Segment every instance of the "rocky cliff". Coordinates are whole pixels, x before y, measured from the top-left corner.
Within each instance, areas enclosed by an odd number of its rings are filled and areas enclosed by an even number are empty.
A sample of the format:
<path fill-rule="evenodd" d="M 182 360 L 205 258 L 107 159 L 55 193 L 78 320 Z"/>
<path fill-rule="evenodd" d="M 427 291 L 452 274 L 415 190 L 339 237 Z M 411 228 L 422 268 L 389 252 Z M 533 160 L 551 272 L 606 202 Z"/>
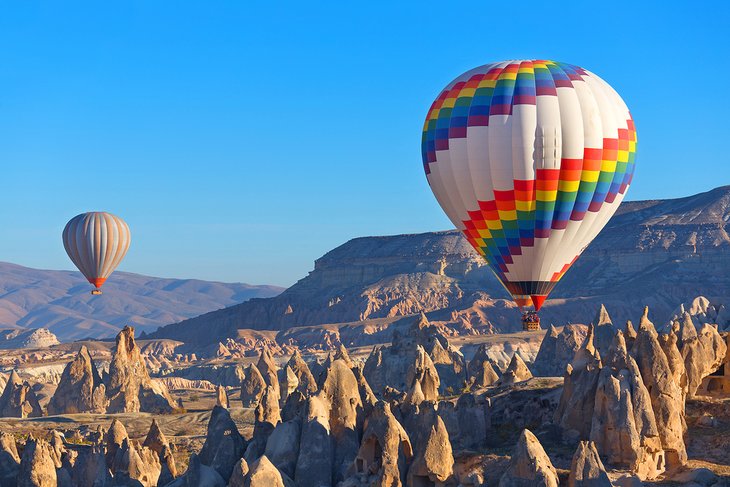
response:
<path fill-rule="evenodd" d="M 519 328 L 519 316 L 504 290 L 481 259 L 456 231 L 353 239 L 318 259 L 312 272 L 277 297 L 250 301 L 162 328 L 152 336 L 209 344 L 235 335 L 240 328 L 283 330 L 293 327 L 354 322 L 426 312 L 431 321 L 451 323 L 460 333 L 510 331 Z M 543 309 L 543 321 L 559 324 L 590 321 L 599 303 L 605 303 L 619 322 L 631 318 L 630 312 L 649 304 L 662 322 L 677 305 L 701 294 L 720 302 L 730 302 L 730 185 L 687 198 L 624 203 L 612 220 L 558 285 Z"/>

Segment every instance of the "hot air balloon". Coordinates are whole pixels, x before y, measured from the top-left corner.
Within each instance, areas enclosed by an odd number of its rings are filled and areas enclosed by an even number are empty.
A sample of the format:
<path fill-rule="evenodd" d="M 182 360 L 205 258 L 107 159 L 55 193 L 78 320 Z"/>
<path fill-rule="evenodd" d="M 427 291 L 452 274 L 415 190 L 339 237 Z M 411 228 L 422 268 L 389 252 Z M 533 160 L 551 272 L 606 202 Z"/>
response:
<path fill-rule="evenodd" d="M 106 212 L 88 212 L 76 216 L 69 221 L 63 231 L 63 243 L 69 257 L 80 271 L 95 288 L 91 294 L 101 294 L 100 288 L 124 257 L 129 247 L 131 237 L 129 227 L 121 218 Z"/>
<path fill-rule="evenodd" d="M 632 180 L 635 165 L 636 133 L 631 114 L 620 96 L 601 78 L 578 66 L 546 60 L 519 60 L 488 64 L 466 72 L 447 85 L 432 105 L 426 117 L 422 135 L 422 154 L 424 167 L 430 187 L 448 217 L 482 256 L 525 315 L 522 322 L 533 322 L 540 307 L 558 282 L 616 211 Z"/>

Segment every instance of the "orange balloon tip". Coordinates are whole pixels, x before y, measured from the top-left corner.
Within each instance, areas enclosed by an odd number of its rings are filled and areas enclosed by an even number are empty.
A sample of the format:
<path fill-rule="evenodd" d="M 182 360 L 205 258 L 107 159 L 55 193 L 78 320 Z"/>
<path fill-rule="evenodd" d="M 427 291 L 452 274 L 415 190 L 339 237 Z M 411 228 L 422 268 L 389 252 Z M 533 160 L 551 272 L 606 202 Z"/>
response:
<path fill-rule="evenodd" d="M 535 311 L 539 311 L 541 307 L 545 301 L 547 297 L 547 295 L 531 295 L 531 299 L 535 309 Z"/>
<path fill-rule="evenodd" d="M 107 278 L 89 278 L 88 281 L 98 289 L 99 288 L 105 283 L 106 279 Z"/>

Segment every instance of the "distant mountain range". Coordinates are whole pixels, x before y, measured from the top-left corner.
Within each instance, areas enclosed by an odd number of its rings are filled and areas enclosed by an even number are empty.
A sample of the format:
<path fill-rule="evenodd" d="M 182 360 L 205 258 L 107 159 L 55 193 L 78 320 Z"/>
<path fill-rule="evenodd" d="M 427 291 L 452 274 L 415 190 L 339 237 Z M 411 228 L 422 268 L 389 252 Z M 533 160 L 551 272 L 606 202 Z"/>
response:
<path fill-rule="evenodd" d="M 329 252 L 315 262 L 315 268 L 310 274 L 276 297 L 252 300 L 164 327 L 152 336 L 205 345 L 237 336 L 239 329 L 286 330 L 292 327 L 341 324 L 427 312 L 429 320 L 445 323 L 466 333 L 480 327 L 487 331 L 513 331 L 519 327 L 519 315 L 504 290 L 482 260 L 456 231 L 423 234 L 356 238 Z M 730 302 L 730 185 L 681 199 L 626 202 L 558 285 L 541 312 L 544 323 L 589 322 L 602 301 L 616 322 L 639 317 L 644 305 L 650 305 L 653 320 L 662 323 L 678 305 L 701 294 L 720 304 Z"/>
<path fill-rule="evenodd" d="M 254 298 L 270 297 L 279 294 L 284 288 L 273 286 L 213 282 L 190 279 L 164 279 L 116 271 L 103 287 L 104 295 L 90 296 L 91 287 L 79 272 L 46 270 L 39 270 L 0 262 L 0 329 L 16 329 L 47 328 L 63 342 L 88 337 L 97 338 L 112 337 L 126 324 L 132 324 L 140 331 L 153 331 L 161 325 L 182 320 Z"/>

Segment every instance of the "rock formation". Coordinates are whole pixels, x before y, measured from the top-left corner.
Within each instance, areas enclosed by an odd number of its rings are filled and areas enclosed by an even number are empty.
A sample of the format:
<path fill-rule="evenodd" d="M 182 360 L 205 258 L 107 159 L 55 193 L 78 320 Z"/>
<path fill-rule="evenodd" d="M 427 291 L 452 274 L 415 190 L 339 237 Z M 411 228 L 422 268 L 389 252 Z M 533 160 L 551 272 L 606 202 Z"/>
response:
<path fill-rule="evenodd" d="M 20 463 L 19 469 L 17 487 L 57 487 L 57 478 L 55 465 L 51 456 L 49 443 L 42 439 L 35 439 L 30 437 L 26 443 Z"/>
<path fill-rule="evenodd" d="M 665 460 L 655 416 L 652 408 L 651 397 L 642 379 L 641 373 L 635 360 L 628 354 L 622 332 L 618 332 L 610 349 L 604 366 L 601 370 L 598 381 L 593 412 L 590 439 L 611 465 L 626 468 L 643 478 L 654 478 L 665 469 Z"/>
<path fill-rule="evenodd" d="M 408 470 L 408 486 L 431 485 L 440 485 L 452 479 L 454 462 L 451 444 L 445 424 L 439 415 L 430 407 L 423 411 L 416 420 L 414 427 L 413 443 L 414 455 L 413 461 Z"/>
<path fill-rule="evenodd" d="M 9 486 L 14 485 L 17 480 L 21 460 L 18 452 L 16 443 L 13 436 L 4 432 L 0 432 L 0 486 Z"/>
<path fill-rule="evenodd" d="M 280 400 L 284 403 L 290 394 L 297 390 L 299 386 L 299 380 L 297 376 L 291 368 L 287 364 L 282 371 L 282 377 L 280 381 Z"/>
<path fill-rule="evenodd" d="M 262 348 L 259 359 L 257 363 L 257 367 L 267 385 L 273 387 L 278 394 L 280 388 L 278 380 L 278 368 L 275 362 L 268 346 Z"/>
<path fill-rule="evenodd" d="M 34 329 L 24 329 L 4 330 L 0 331 L 0 350 L 4 350 L 30 348 L 34 349 L 50 347 L 60 343 L 56 335 L 51 332 L 46 328 L 36 328 Z"/>
<path fill-rule="evenodd" d="M 528 380 L 533 377 L 529 369 L 519 355 L 515 353 L 513 356 L 507 369 L 502 375 L 498 382 L 498 385 L 511 385 Z"/>
<path fill-rule="evenodd" d="M 266 389 L 267 385 L 263 377 L 255 364 L 250 364 L 245 373 L 245 377 L 241 384 L 241 400 L 244 408 L 256 408 L 258 405 Z"/>
<path fill-rule="evenodd" d="M 298 386 L 299 390 L 305 393 L 313 393 L 317 391 L 317 386 L 316 381 L 312 373 L 306 363 L 302 358 L 298 349 L 296 349 L 287 364 L 287 365 L 294 373 L 297 377 L 299 383 Z"/>
<path fill-rule="evenodd" d="M 307 399 L 306 413 L 303 422 L 299 452 L 295 472 L 295 480 L 300 487 L 319 487 L 332 485 L 333 467 L 333 444 L 331 438 L 329 401 L 320 393 Z"/>
<path fill-rule="evenodd" d="M 602 303 L 595 317 L 592 322 L 594 329 L 594 343 L 601 356 L 606 356 L 613 342 L 615 336 L 619 330 L 614 326 L 608 313 L 604 305 Z"/>
<path fill-rule="evenodd" d="M 155 487 L 158 483 L 161 471 L 161 467 L 160 460 L 156 452 L 148 448 L 139 446 L 127 438 L 125 438 L 115 455 L 111 469 L 114 479 L 114 483 L 118 485 L 140 485 L 144 487 Z"/>
<path fill-rule="evenodd" d="M 727 352 L 727 346 L 715 327 L 708 324 L 703 324 L 698 334 L 689 314 L 685 312 L 682 322 L 678 324 L 679 344 L 680 350 L 684 359 L 688 382 L 688 397 L 694 397 L 704 378 L 719 368 Z"/>
<path fill-rule="evenodd" d="M 109 369 L 109 376 L 106 388 L 109 401 L 107 412 L 111 413 L 128 412 L 144 412 L 167 413 L 174 411 L 175 405 L 166 388 L 162 383 L 151 379 L 134 337 L 134 328 L 126 325 L 116 337 L 116 346 Z"/>
<path fill-rule="evenodd" d="M 438 401 L 440 378 L 436 369 L 430 357 L 426 352 L 424 348 L 418 345 L 415 360 L 409 367 L 406 374 L 406 379 L 407 383 L 412 385 L 415 381 L 419 382 L 425 400 L 432 401 Z"/>
<path fill-rule="evenodd" d="M 244 439 L 240 434 L 227 409 L 215 405 L 212 411 L 207 430 L 206 440 L 199 454 L 199 459 L 202 464 L 212 467 L 225 480 L 229 479 L 236 463 L 244 454 L 246 443 Z"/>
<path fill-rule="evenodd" d="M 75 359 L 66 365 L 57 388 L 47 407 L 49 415 L 80 413 L 84 412 L 97 413 L 106 413 L 107 400 L 105 387 L 86 346 L 82 345 Z"/>
<path fill-rule="evenodd" d="M 470 393 L 465 393 L 458 398 L 454 412 L 458 423 L 458 430 L 452 434 L 452 444 L 458 445 L 463 449 L 478 449 L 484 447 L 488 432 L 491 426 L 489 404 L 483 395 L 478 396 Z M 439 407 L 439 414 L 442 409 L 443 402 Z"/>
<path fill-rule="evenodd" d="M 451 347 L 435 326 L 430 324 L 423 315 L 418 318 L 409 318 L 409 326 L 405 335 L 398 330 L 393 331 L 391 347 L 375 347 L 365 363 L 363 373 L 376 395 L 381 396 L 387 386 L 402 392 L 408 391 L 412 387 L 413 373 L 417 369 L 422 370 L 424 375 L 419 379 L 428 382 L 420 384 L 424 393 L 428 399 L 434 382 L 438 390 L 435 397 L 440 393 L 446 394 L 448 390 L 454 391 L 462 388 L 467 376 L 463 357 Z M 428 350 L 433 351 L 439 363 L 437 366 Z M 413 372 L 404 375 L 403 370 Z M 446 375 L 442 379 L 439 370 Z"/>
<path fill-rule="evenodd" d="M 577 351 L 581 346 L 587 334 L 587 328 L 580 325 L 574 325 L 570 324 L 564 326 L 560 333 L 551 324 L 546 333 L 534 362 L 531 366 L 531 371 L 535 376 L 550 377 L 561 377 L 565 372 L 565 368 L 573 359 Z"/>
<path fill-rule="evenodd" d="M 249 473 L 244 482 L 244 487 L 294 487 L 293 482 L 284 476 L 271 462 L 264 454 L 255 462 L 251 465 Z"/>
<path fill-rule="evenodd" d="M 161 465 L 161 472 L 158 483 L 162 485 L 172 481 L 178 474 L 172 450 L 167 439 L 159 427 L 154 418 L 142 446 L 148 448 L 158 454 Z"/>
<path fill-rule="evenodd" d="M 299 453 L 301 426 L 300 420 L 298 418 L 278 424 L 267 438 L 263 454 L 275 465 L 277 469 L 290 478 L 294 478 L 297 460 Z"/>
<path fill-rule="evenodd" d="M 0 398 L 0 417 L 15 417 L 19 418 L 38 417 L 42 416 L 43 412 L 37 397 L 30 385 L 27 381 L 22 381 L 14 369 L 10 375 Z"/>
<path fill-rule="evenodd" d="M 230 479 L 228 483 L 228 487 L 244 487 L 246 478 L 249 472 L 249 468 L 247 462 L 242 457 L 235 465 Z"/>
<path fill-rule="evenodd" d="M 632 352 L 641 373 L 642 379 L 649 392 L 661 443 L 668 466 L 675 467 L 683 465 L 687 460 L 687 455 L 683 437 L 686 430 L 684 401 L 685 395 L 679 382 L 674 379 L 675 375 L 661 346 L 654 326 L 648 319 L 648 309 L 646 309 L 640 323 L 639 331 Z"/>
<path fill-rule="evenodd" d="M 226 487 L 226 482 L 215 469 L 201 463 L 199 456 L 194 452 L 190 458 L 188 468 L 185 474 L 166 486 L 167 487 Z M 242 484 L 228 484 L 232 487 L 237 487 Z"/>
<path fill-rule="evenodd" d="M 228 394 L 227 393 L 225 387 L 219 384 L 216 388 L 216 405 L 220 406 L 227 409 L 229 406 Z"/>
<path fill-rule="evenodd" d="M 362 410 L 362 402 L 356 377 L 344 361 L 340 359 L 335 359 L 325 373 L 325 379 L 322 386 L 322 395 L 330 405 L 329 422 L 334 455 L 333 460 L 333 480 L 338 481 L 344 478 L 359 449 L 358 424 L 358 412 Z"/>
<path fill-rule="evenodd" d="M 568 487 L 613 487 L 593 442 L 581 441 L 572 459 L 570 474 L 568 480 Z"/>
<path fill-rule="evenodd" d="M 581 438 L 588 439 L 592 428 L 592 417 L 595 404 L 596 390 L 602 365 L 601 357 L 594 344 L 593 326 L 590 326 L 587 336 L 574 358 L 567 368 L 564 377 L 564 386 L 560 401 L 555 413 L 555 421 L 563 430 L 564 436 L 576 441 Z"/>
<path fill-rule="evenodd" d="M 104 436 L 104 442 L 106 446 L 106 454 L 105 454 L 107 466 L 111 468 L 117 452 L 121 447 L 123 443 L 129 437 L 126 429 L 120 421 L 115 418 L 111 423 L 109 429 Z"/>
<path fill-rule="evenodd" d="M 499 381 L 499 377 L 492 365 L 490 361 L 482 361 L 480 367 L 471 378 L 471 384 L 473 387 L 480 388 L 491 386 L 495 384 Z"/>
<path fill-rule="evenodd" d="M 539 441 L 529 430 L 525 429 L 520 436 L 508 468 L 499 481 L 499 487 L 558 487 L 559 482 L 557 473 Z"/>
<path fill-rule="evenodd" d="M 413 455 L 411 443 L 406 432 L 391 412 L 389 405 L 383 402 L 378 402 L 366 421 L 366 425 L 358 452 L 354 462 L 350 471 L 365 478 L 368 485 L 400 485 L 405 479 L 405 467 Z"/>

